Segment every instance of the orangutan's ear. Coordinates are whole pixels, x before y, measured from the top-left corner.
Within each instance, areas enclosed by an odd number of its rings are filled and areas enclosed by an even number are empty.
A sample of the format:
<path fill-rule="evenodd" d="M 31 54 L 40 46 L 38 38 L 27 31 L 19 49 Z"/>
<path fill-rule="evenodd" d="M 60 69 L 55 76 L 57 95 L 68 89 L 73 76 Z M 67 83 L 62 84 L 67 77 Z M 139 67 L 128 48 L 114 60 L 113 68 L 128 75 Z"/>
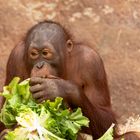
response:
<path fill-rule="evenodd" d="M 67 45 L 67 51 L 70 52 L 72 51 L 74 45 L 73 44 L 72 40 L 68 39 L 70 40 L 67 40 L 66 47 Z"/>

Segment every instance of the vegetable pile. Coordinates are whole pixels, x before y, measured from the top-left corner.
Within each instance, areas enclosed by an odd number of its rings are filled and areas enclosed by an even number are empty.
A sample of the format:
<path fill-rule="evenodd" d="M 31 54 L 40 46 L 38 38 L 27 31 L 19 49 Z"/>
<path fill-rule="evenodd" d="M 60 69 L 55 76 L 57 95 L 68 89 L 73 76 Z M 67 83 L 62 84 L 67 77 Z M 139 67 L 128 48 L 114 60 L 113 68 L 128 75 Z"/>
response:
<path fill-rule="evenodd" d="M 66 107 L 61 97 L 57 97 L 54 101 L 47 100 L 40 104 L 37 104 L 33 98 L 29 90 L 29 79 L 23 81 L 23 82 L 19 83 L 20 79 L 21 78 L 15 77 L 8 86 L 5 86 L 1 95 L 5 97 L 7 99 L 6 100 L 0 114 L 0 120 L 7 128 L 11 128 L 16 125 L 18 126 L 12 131 L 8 132 L 8 133 L 5 137 L 6 140 L 60 140 L 65 140 L 63 139 L 72 140 L 76 140 L 77 136 L 78 133 L 82 126 L 84 126 L 88 127 L 89 123 L 89 119 L 82 115 L 81 109 L 79 108 L 73 111 Z"/>
<path fill-rule="evenodd" d="M 82 126 L 84 126 L 88 127 L 89 123 L 89 119 L 84 116 L 83 116 L 80 108 L 77 109 L 72 111 L 65 105 L 62 98 L 61 97 L 57 97 L 54 101 L 47 100 L 42 103 L 38 104 L 35 101 L 32 97 L 32 95 L 29 90 L 30 86 L 29 85 L 29 79 L 23 81 L 23 82 L 19 83 L 20 79 L 21 78 L 15 77 L 8 86 L 4 86 L 2 94 L 1 92 L 0 95 L 5 97 L 5 99 L 6 99 L 0 114 L 0 120 L 6 127 L 7 128 L 13 128 L 16 124 L 16 128 L 12 131 L 8 132 L 9 133 L 5 136 L 5 140 L 60 140 L 76 140 L 78 133 Z M 114 123 L 106 132 L 102 137 L 97 140 L 113 140 L 113 131 Z"/>

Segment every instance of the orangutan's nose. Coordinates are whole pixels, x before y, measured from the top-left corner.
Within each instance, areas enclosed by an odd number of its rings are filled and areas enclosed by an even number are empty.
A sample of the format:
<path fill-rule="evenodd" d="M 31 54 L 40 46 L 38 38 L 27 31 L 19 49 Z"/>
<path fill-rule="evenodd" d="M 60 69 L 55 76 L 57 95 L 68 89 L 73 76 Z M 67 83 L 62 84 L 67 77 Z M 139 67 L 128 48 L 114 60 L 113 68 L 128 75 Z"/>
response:
<path fill-rule="evenodd" d="M 39 62 L 36 64 L 36 68 L 40 69 L 43 68 L 43 67 L 45 63 L 44 61 L 40 61 L 42 62 Z"/>

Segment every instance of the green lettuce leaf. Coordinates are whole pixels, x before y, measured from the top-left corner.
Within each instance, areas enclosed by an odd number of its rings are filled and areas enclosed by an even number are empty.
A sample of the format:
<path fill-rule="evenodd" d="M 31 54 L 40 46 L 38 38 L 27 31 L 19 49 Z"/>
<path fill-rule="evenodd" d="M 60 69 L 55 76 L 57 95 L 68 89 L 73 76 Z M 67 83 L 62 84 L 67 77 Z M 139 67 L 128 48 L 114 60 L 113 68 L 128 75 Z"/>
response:
<path fill-rule="evenodd" d="M 17 77 L 13 79 L 9 85 L 4 87 L 3 90 L 2 97 L 3 95 L 6 99 L 5 103 L 4 104 L 2 110 L 1 108 L 0 121 L 4 123 L 7 128 L 9 128 L 13 126 L 15 123 L 16 125 L 16 121 L 15 117 L 17 114 L 16 108 L 18 108 L 20 106 L 21 100 L 19 96 L 18 95 L 17 90 L 17 86 L 20 79 Z"/>
<path fill-rule="evenodd" d="M 11 83 L 3 88 L 3 92 L 0 95 L 4 96 L 6 100 L 0 114 L 0 121 L 4 123 L 7 128 L 13 127 L 14 125 L 18 125 L 18 128 L 8 133 L 5 138 L 7 140 L 43 140 L 47 139 L 48 140 L 65 140 L 63 139 L 72 140 L 76 140 L 79 130 L 81 130 L 82 126 L 84 126 L 88 127 L 89 121 L 86 117 L 84 117 L 80 108 L 79 108 L 74 111 L 70 111 L 70 109 L 64 104 L 63 99 L 64 98 L 58 97 L 53 101 L 47 100 L 40 104 L 37 104 L 33 98 L 29 90 L 30 86 L 29 85 L 29 79 L 25 80 L 20 83 L 19 84 L 20 79 L 16 76 L 11 82 Z"/>
<path fill-rule="evenodd" d="M 97 139 L 100 140 L 113 140 L 114 139 L 113 136 L 113 128 L 115 124 L 112 124 L 110 127 L 101 138 Z"/>

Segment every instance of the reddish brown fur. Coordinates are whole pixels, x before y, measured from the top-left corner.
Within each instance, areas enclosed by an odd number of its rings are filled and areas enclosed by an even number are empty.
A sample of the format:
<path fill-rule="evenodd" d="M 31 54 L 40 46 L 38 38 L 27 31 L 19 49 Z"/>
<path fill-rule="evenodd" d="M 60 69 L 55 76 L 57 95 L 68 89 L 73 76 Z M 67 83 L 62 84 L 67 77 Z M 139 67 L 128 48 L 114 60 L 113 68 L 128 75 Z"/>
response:
<path fill-rule="evenodd" d="M 82 102 L 81 106 L 85 115 L 90 119 L 90 129 L 88 130 L 84 130 L 84 132 L 87 132 L 92 134 L 94 138 L 95 139 L 99 138 L 110 126 L 112 123 L 116 123 L 116 119 L 114 114 L 112 111 L 111 106 L 110 97 L 107 80 L 105 71 L 104 66 L 102 60 L 98 54 L 97 52 L 87 46 L 80 44 L 74 44 L 73 52 L 66 54 L 65 66 L 67 66 L 63 68 L 63 74 L 60 78 L 74 82 L 78 86 L 81 93 L 82 98 Z M 7 64 L 7 68 L 6 79 L 5 84 L 7 84 L 11 81 L 13 77 L 18 76 L 23 80 L 30 77 L 31 71 L 29 70 L 30 66 L 25 62 L 24 55 L 28 53 L 27 50 L 28 50 L 24 44 L 24 42 L 23 42 L 13 49 L 11 53 Z M 130 134 L 130 138 L 127 134 L 127 136 L 125 140 L 129 140 L 129 138 L 135 140 L 138 140 L 131 135 L 135 134 Z"/>
<path fill-rule="evenodd" d="M 140 133 L 138 132 L 130 132 L 126 133 L 120 136 L 120 135 L 115 138 L 114 140 L 123 140 L 122 138 L 124 138 L 124 140 L 135 140 L 140 140 Z"/>

